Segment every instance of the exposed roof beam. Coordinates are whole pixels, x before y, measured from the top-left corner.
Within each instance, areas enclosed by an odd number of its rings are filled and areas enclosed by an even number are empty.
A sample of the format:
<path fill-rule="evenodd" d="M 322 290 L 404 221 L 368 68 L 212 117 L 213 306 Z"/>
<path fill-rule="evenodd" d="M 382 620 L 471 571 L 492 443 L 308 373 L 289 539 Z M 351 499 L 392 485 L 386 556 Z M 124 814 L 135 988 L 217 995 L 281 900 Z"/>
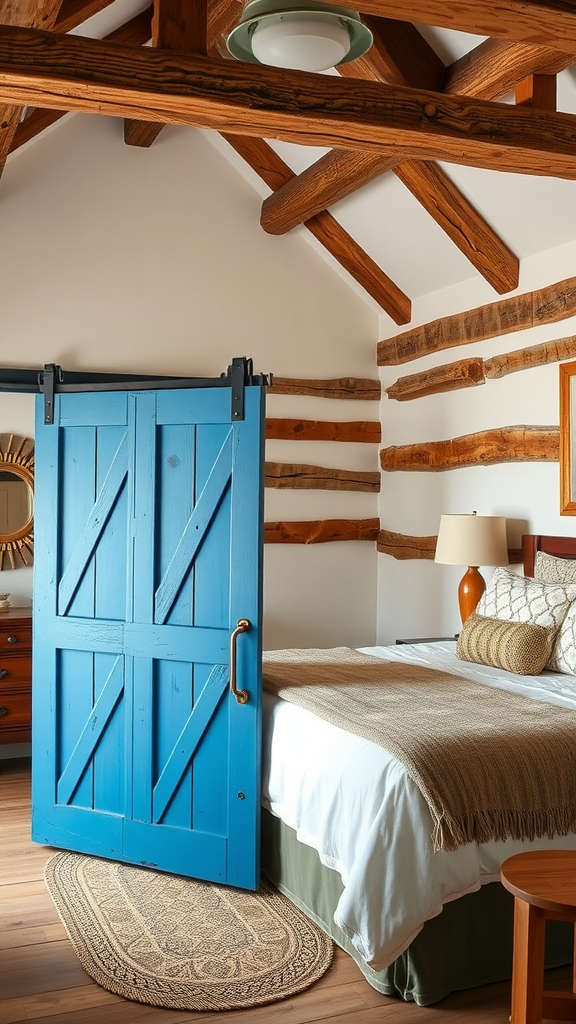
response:
<path fill-rule="evenodd" d="M 535 73 L 548 74 L 558 74 L 576 61 L 576 55 L 546 49 L 535 45 L 505 42 L 495 39 L 487 39 L 472 50 L 446 68 L 443 78 L 443 89 L 448 93 L 464 95 L 487 100 L 496 100 L 513 90 L 518 82 Z"/>
<path fill-rule="evenodd" d="M 515 98 L 516 104 L 544 110 L 557 111 L 557 86 L 556 75 L 548 75 L 536 74 L 528 77 L 519 82 L 515 90 Z"/>
<path fill-rule="evenodd" d="M 188 0 L 155 0 L 155 13 L 153 21 L 153 45 L 158 48 L 180 50 L 187 52 L 207 54 L 215 49 L 222 35 L 226 33 L 238 22 L 243 5 L 236 0 L 199 0 L 191 5 Z M 143 120 L 125 119 L 124 136 L 126 144 L 142 148 L 149 148 L 158 136 L 165 125 L 161 122 L 149 122 Z"/>
<path fill-rule="evenodd" d="M 358 10 L 366 14 L 404 20 L 409 12 L 411 22 L 447 28 L 479 35 L 531 43 L 576 54 L 576 3 L 572 0 L 484 0 L 480 3 L 476 0 L 413 0 L 407 5 L 406 0 L 359 0 Z"/>
<path fill-rule="evenodd" d="M 10 148 L 11 153 L 39 134 L 64 116 L 68 111 L 36 108 L 22 121 L 17 126 Z M 151 38 L 151 25 L 152 7 L 149 8 L 128 21 L 104 38 L 108 41 L 137 46 L 143 45 Z"/>
<path fill-rule="evenodd" d="M 356 181 L 353 174 L 354 165 L 349 154 L 348 161 L 349 174 L 341 180 L 325 175 L 324 157 L 263 202 L 261 216 L 262 228 L 272 233 L 284 233 L 314 214 L 338 201 L 390 167 L 473 265 L 500 294 L 517 287 L 519 274 L 519 262 L 516 256 L 459 190 L 444 171 L 430 162 L 405 161 L 392 164 L 383 160 L 380 169 L 375 161 L 368 164 L 366 153 L 359 155 Z M 396 22 L 379 19 L 365 19 L 374 36 L 374 44 L 364 58 L 340 69 L 346 77 L 359 77 L 395 85 L 410 84 L 416 87 L 416 80 L 440 83 L 445 67 L 413 25 Z M 414 78 L 411 82 L 410 47 L 415 54 Z"/>
<path fill-rule="evenodd" d="M 442 168 L 432 161 L 408 161 L 400 162 L 393 171 L 429 214 L 498 293 L 502 294 L 517 288 L 519 279 L 519 259 L 454 184 Z"/>
<path fill-rule="evenodd" d="M 143 47 L 131 49 L 99 40 L 0 26 L 0 101 L 153 120 L 282 139 L 303 144 L 387 153 L 400 152 L 412 156 L 531 174 L 576 178 L 576 117 L 422 91 L 251 65 Z"/>
<path fill-rule="evenodd" d="M 56 31 L 65 33 L 75 28 L 110 5 L 115 0 L 63 0 L 54 27 Z"/>
<path fill-rule="evenodd" d="M 333 149 L 301 173 L 291 175 L 285 184 L 263 202 L 261 213 L 261 227 L 270 234 L 283 234 L 315 215 L 396 165 L 401 158 L 397 156 L 382 156 L 376 153 L 347 151 Z"/>
<path fill-rule="evenodd" d="M 411 318 L 411 301 L 376 264 L 327 211 L 323 212 L 307 221 L 305 225 L 323 246 L 378 303 L 396 323 L 408 323 Z M 275 189 L 293 176 L 292 171 L 267 143 L 261 139 L 222 133 L 224 137 L 236 151 L 266 183 L 270 188 Z"/>
<path fill-rule="evenodd" d="M 0 23 L 9 26 L 23 26 L 33 28 L 51 29 L 55 22 L 62 0 L 0 0 Z M 22 114 L 22 106 L 6 103 L 0 103 L 0 176 L 2 175 L 7 157 L 10 151 L 15 132 Z"/>
<path fill-rule="evenodd" d="M 442 76 L 444 91 L 470 97 L 495 100 L 509 92 L 521 80 L 535 73 L 556 73 L 574 63 L 574 56 L 527 45 L 489 39 L 446 68 Z M 359 156 L 357 181 L 350 173 L 342 184 L 334 178 L 327 179 L 324 174 L 323 158 L 307 169 L 275 194 L 264 201 L 261 219 L 262 228 L 271 233 L 283 233 L 289 231 L 314 213 L 331 205 L 362 186 L 368 180 L 364 168 L 367 161 L 370 169 L 376 168 L 374 162 L 364 153 Z M 366 19 L 375 35 L 375 44 L 362 59 L 340 69 L 345 77 L 357 77 L 394 84 L 408 84 L 409 65 L 402 65 L 386 52 L 390 36 L 392 53 L 400 48 L 399 35 L 381 31 L 383 19 Z M 441 215 L 445 207 L 443 201 L 435 207 L 437 221 L 458 245 L 460 241 L 469 251 L 464 253 L 469 257 L 474 255 L 474 246 L 470 248 L 460 226 L 455 228 L 450 218 L 444 223 Z M 451 182 L 454 205 L 462 207 L 463 196 Z M 485 225 L 488 235 L 498 239 L 492 229 Z M 381 173 L 388 169 L 388 162 L 383 160 Z M 415 189 L 415 175 L 413 167 L 410 176 Z M 445 194 L 449 179 L 443 174 Z M 424 187 L 422 195 L 428 196 L 428 188 Z M 475 235 L 479 227 L 476 213 Z M 400 23 L 389 21 L 386 26 Z M 417 66 L 422 67 L 420 57 Z"/>
<path fill-rule="evenodd" d="M 372 46 L 365 55 L 338 69 L 345 77 L 359 78 L 396 85 L 403 85 L 435 91 L 441 91 L 442 77 L 445 69 L 444 64 L 414 25 L 410 22 L 374 17 L 363 17 L 363 21 L 373 34 L 374 41 Z"/>

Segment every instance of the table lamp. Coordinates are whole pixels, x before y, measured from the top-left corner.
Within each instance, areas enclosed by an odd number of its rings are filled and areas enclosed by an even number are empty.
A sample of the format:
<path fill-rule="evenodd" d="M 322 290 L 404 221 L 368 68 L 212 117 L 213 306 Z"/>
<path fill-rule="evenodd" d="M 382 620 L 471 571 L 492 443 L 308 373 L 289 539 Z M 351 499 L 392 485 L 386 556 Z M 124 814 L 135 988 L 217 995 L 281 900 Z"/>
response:
<path fill-rule="evenodd" d="M 435 555 L 435 562 L 443 564 L 468 565 L 467 570 L 459 584 L 458 597 L 461 619 L 463 624 L 475 609 L 485 589 L 485 581 L 478 569 L 479 566 L 495 566 L 508 564 L 508 554 L 505 516 L 479 516 L 474 512 L 470 514 L 447 514 L 441 516 Z"/>

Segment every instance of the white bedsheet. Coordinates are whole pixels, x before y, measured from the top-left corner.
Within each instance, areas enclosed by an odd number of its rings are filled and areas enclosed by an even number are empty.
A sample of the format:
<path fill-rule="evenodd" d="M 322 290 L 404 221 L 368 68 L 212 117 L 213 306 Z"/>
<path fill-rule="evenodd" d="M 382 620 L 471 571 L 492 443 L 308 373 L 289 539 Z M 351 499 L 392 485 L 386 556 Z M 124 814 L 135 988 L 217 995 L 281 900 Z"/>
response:
<path fill-rule="evenodd" d="M 345 887 L 335 914 L 335 922 L 347 935 L 366 963 L 380 971 L 400 956 L 428 920 L 440 913 L 444 904 L 497 879 L 504 859 L 528 848 L 576 848 L 576 834 L 530 842 L 513 841 L 469 844 L 452 852 L 434 851 L 431 844 L 432 823 L 427 804 L 401 764 L 383 748 L 332 725 L 306 710 L 264 692 L 263 804 L 296 832 L 299 841 L 316 849 L 323 864 L 339 872 Z M 442 643 L 363 648 L 363 652 L 390 660 L 416 662 L 576 710 L 576 677 L 547 673 L 537 677 L 521 676 L 457 660 L 454 641 Z"/>

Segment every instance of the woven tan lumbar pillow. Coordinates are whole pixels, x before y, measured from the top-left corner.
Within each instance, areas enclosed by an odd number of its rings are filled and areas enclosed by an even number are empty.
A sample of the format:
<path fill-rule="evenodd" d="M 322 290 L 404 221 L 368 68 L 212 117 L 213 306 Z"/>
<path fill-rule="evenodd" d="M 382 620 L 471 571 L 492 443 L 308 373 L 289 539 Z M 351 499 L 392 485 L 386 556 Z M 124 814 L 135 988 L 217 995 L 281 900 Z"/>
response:
<path fill-rule="evenodd" d="M 462 660 L 484 664 L 522 675 L 536 675 L 542 672 L 551 654 L 557 629 L 532 623 L 503 621 L 473 613 L 464 624 L 457 643 L 457 656 Z"/>

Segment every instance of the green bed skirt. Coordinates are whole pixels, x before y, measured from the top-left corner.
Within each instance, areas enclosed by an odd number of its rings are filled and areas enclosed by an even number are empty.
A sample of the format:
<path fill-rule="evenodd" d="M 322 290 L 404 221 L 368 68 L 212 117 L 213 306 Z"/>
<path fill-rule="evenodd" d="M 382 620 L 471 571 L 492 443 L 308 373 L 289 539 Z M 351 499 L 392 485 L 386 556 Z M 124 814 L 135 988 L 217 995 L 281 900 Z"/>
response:
<path fill-rule="evenodd" d="M 445 905 L 442 913 L 428 922 L 406 951 L 386 969 L 377 973 L 364 963 L 348 938 L 334 923 L 333 915 L 343 889 L 339 873 L 322 866 L 315 850 L 298 842 L 294 831 L 264 809 L 262 815 L 262 870 L 275 885 L 326 932 L 342 948 L 351 955 L 370 984 L 383 994 L 426 1005 L 439 1001 L 451 992 L 511 978 L 513 915 L 513 897 L 497 882 L 484 885 L 480 890 Z M 546 966 L 553 967 L 571 963 L 573 954 L 573 925 L 565 922 L 549 922 L 547 926 Z"/>

